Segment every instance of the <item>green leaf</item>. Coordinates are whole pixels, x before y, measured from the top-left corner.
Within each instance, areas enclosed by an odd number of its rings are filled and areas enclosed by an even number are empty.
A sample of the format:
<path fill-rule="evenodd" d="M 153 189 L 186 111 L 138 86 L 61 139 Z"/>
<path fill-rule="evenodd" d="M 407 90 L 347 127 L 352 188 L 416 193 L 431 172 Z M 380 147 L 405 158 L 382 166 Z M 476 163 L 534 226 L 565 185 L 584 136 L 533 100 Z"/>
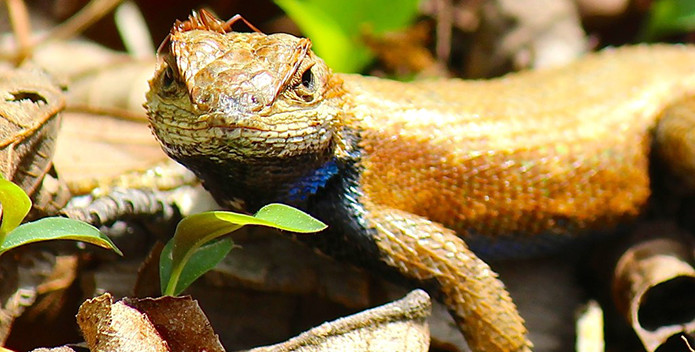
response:
<path fill-rule="evenodd" d="M 417 15 L 419 0 L 355 0 L 351 1 L 321 0 L 275 0 L 275 3 L 289 15 L 307 37 L 311 38 L 316 53 L 323 58 L 332 69 L 339 72 L 357 72 L 363 69 L 373 56 L 363 42 L 362 37 L 365 33 L 377 35 L 407 27 Z"/>
<path fill-rule="evenodd" d="M 3 242 L 8 233 L 17 227 L 28 213 L 31 207 L 31 200 L 23 190 L 18 186 L 10 181 L 4 179 L 0 179 L 0 204 L 2 204 L 2 222 L 0 225 L 0 243 L 4 243 Z"/>
<path fill-rule="evenodd" d="M 321 231 L 327 228 L 327 225 L 302 211 L 287 205 L 277 203 L 273 203 L 265 206 L 258 211 L 254 217 L 258 220 L 264 220 L 269 223 L 265 226 L 269 226 L 284 230 L 300 233 L 311 233 Z"/>
<path fill-rule="evenodd" d="M 172 295 L 178 295 L 186 288 L 202 275 L 213 268 L 233 249 L 234 245 L 231 238 L 226 237 L 216 241 L 215 240 L 200 247 L 191 255 L 187 265 L 184 266 Z M 161 291 L 165 292 L 172 270 L 172 256 L 173 240 L 170 240 L 162 251 L 160 259 L 160 281 Z"/>
<path fill-rule="evenodd" d="M 641 35 L 645 40 L 653 41 L 660 37 L 671 34 L 682 32 L 687 32 L 695 30 L 695 1 L 673 0 L 659 0 L 652 3 L 647 22 Z"/>
<path fill-rule="evenodd" d="M 5 240 L 0 246 L 0 255 L 6 251 L 19 246 L 40 241 L 55 240 L 75 240 L 89 243 L 115 251 L 117 254 L 122 255 L 121 251 L 116 247 L 110 239 L 93 226 L 77 220 L 59 217 L 48 217 L 36 221 L 23 224 L 17 227 L 6 236 Z"/>
<path fill-rule="evenodd" d="M 187 287 L 180 284 L 182 274 L 191 257 L 205 244 L 237 229 L 245 225 L 261 225 L 301 233 L 317 232 L 325 229 L 326 225 L 300 210 L 281 204 L 269 204 L 264 207 L 254 216 L 232 212 L 218 211 L 205 212 L 189 216 L 180 221 L 171 242 L 171 254 L 165 254 L 171 257 L 171 269 L 167 272 L 160 272 L 162 282 L 166 282 L 166 286 L 162 292 L 166 295 L 174 295 Z M 164 251 L 159 264 L 164 260 Z M 195 267 L 192 272 L 200 272 Z"/>

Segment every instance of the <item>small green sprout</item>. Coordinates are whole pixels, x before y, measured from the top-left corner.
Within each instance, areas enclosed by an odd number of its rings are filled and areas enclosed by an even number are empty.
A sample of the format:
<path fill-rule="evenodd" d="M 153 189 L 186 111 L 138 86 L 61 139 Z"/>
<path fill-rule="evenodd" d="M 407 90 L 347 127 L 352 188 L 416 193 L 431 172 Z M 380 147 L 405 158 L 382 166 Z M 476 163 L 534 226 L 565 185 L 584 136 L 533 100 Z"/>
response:
<path fill-rule="evenodd" d="M 77 220 L 60 217 L 46 217 L 33 222 L 21 224 L 31 208 L 32 204 L 30 198 L 20 187 L 0 176 L 0 204 L 2 204 L 2 222 L 0 226 L 0 255 L 11 249 L 27 244 L 41 241 L 65 239 L 89 243 L 112 250 L 122 256 L 121 252 L 110 239 L 93 226 Z"/>
<path fill-rule="evenodd" d="M 327 227 L 324 223 L 297 209 L 283 204 L 270 204 L 265 206 L 252 216 L 238 213 L 222 211 L 210 211 L 189 216 L 183 219 L 177 226 L 174 237 L 165 246 L 160 257 L 160 282 L 162 293 L 171 296 L 178 295 L 201 275 L 210 270 L 226 256 L 233 247 L 232 239 L 223 236 L 246 225 L 260 225 L 298 233 L 309 233 L 321 231 Z"/>

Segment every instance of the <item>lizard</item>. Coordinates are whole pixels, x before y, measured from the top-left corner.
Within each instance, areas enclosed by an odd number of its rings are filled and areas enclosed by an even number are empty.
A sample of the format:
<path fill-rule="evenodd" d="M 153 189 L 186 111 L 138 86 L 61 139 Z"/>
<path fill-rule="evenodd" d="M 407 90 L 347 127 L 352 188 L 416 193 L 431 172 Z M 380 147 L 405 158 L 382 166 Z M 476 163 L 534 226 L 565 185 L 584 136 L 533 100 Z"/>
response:
<path fill-rule="evenodd" d="M 481 257 L 488 253 L 511 254 L 556 246 L 597 230 L 609 230 L 640 217 L 650 199 L 650 157 L 656 153 L 677 173 L 688 175 L 688 132 L 694 124 L 692 109 L 667 118 L 663 113 L 695 93 L 695 48 L 684 45 L 645 45 L 604 50 L 564 67 L 515 73 L 489 80 L 440 79 L 406 83 L 359 75 L 334 73 L 311 49 L 311 40 L 290 35 L 234 32 L 230 28 L 238 17 L 225 22 L 205 11 L 195 12 L 185 21 L 177 21 L 158 51 L 159 60 L 144 103 L 153 133 L 169 156 L 193 171 L 222 206 L 253 212 L 268 202 L 281 201 L 303 209 L 330 225 L 323 233 L 303 239 L 334 257 L 406 277 L 430 290 L 445 303 L 473 351 L 527 351 L 533 349 L 522 318 L 497 275 Z M 683 127 L 655 132 L 665 119 L 681 122 Z"/>
<path fill-rule="evenodd" d="M 3 98 L 0 102 L 0 176 L 17 184 L 29 195 L 32 201 L 32 208 L 29 218 L 33 219 L 55 213 L 67 203 L 71 195 L 66 185 L 59 179 L 52 162 L 61 118 L 60 114 L 65 106 L 64 90 L 57 81 L 37 67 L 26 65 L 18 68 L 0 67 L 0 94 Z"/>

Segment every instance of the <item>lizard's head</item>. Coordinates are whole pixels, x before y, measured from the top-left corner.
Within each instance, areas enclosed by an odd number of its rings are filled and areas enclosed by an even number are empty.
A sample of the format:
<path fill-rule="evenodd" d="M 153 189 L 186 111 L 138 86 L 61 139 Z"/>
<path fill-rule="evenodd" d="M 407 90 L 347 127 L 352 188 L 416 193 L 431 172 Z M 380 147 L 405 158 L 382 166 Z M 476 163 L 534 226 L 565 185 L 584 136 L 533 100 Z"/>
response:
<path fill-rule="evenodd" d="M 227 31 L 235 19 L 225 23 L 204 11 L 192 15 L 187 21 L 176 23 L 167 38 L 160 47 L 158 65 L 150 84 L 146 106 L 153 131 L 167 153 L 197 173 L 206 183 L 223 182 L 207 174 L 210 168 L 225 168 L 228 173 L 236 173 L 235 183 L 269 174 L 280 182 L 289 182 L 326 162 L 333 155 L 342 151 L 340 132 L 342 125 L 340 114 L 342 102 L 342 84 L 321 59 L 310 50 L 311 41 L 285 34 L 240 33 Z"/>
<path fill-rule="evenodd" d="M 154 131 L 166 149 L 175 149 L 173 154 L 179 154 L 181 148 L 192 148 L 185 153 L 205 152 L 206 147 L 219 157 L 222 148 L 230 148 L 229 152 L 244 158 L 263 157 L 290 157 L 296 153 L 314 152 L 327 147 L 338 124 L 338 105 L 325 103 L 340 94 L 340 84 L 323 61 L 310 50 L 311 40 L 284 34 L 274 34 L 226 32 L 227 25 L 203 10 L 200 14 L 194 13 L 188 21 L 176 23 L 167 39 L 160 48 L 158 66 L 150 84 L 146 105 Z"/>

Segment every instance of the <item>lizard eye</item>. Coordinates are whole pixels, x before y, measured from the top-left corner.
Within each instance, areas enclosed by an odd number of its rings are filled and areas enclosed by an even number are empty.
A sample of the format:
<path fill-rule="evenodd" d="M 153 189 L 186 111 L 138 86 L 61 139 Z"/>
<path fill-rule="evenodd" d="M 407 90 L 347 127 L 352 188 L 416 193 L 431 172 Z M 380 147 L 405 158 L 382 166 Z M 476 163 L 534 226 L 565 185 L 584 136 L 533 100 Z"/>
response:
<path fill-rule="evenodd" d="M 295 81 L 294 92 L 298 97 L 306 102 L 312 102 L 315 98 L 315 94 L 318 87 L 316 80 L 316 76 L 313 71 L 312 65 L 302 72 L 301 76 Z"/>
<path fill-rule="evenodd" d="M 310 67 L 306 69 L 302 75 L 301 80 L 301 84 L 307 89 L 311 91 L 315 90 L 314 89 L 314 76 L 312 72 L 312 68 Z"/>

